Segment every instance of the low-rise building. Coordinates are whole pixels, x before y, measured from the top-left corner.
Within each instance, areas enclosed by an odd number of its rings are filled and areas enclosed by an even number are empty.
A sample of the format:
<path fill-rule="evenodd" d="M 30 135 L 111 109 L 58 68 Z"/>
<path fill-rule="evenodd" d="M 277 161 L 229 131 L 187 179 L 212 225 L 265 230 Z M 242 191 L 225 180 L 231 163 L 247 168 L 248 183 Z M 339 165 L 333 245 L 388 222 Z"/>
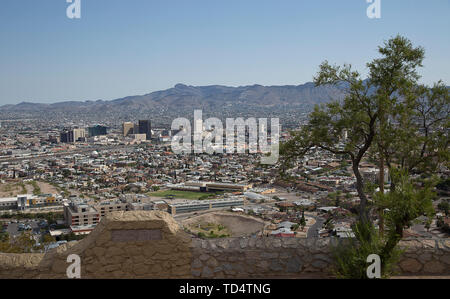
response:
<path fill-rule="evenodd" d="M 176 214 L 194 212 L 194 211 L 207 210 L 215 208 L 233 207 L 242 206 L 244 205 L 244 200 L 240 198 L 231 199 L 225 198 L 227 199 L 205 200 L 195 200 L 178 203 L 170 204 L 168 206 L 168 212 L 174 215 Z"/>
<path fill-rule="evenodd" d="M 75 228 L 79 226 L 86 226 L 97 225 L 100 220 L 100 213 L 95 209 L 87 204 L 84 200 L 80 199 L 73 199 L 68 203 L 64 204 L 64 218 L 67 225 Z"/>

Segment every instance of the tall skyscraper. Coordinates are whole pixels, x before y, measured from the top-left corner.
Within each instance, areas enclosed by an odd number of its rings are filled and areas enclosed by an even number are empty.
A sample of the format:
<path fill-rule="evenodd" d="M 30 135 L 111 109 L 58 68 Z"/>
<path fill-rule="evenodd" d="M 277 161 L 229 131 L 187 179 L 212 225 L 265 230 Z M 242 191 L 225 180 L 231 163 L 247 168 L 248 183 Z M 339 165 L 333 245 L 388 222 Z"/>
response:
<path fill-rule="evenodd" d="M 149 120 L 139 120 L 139 134 L 146 134 L 147 140 L 151 140 L 151 121 Z"/>
<path fill-rule="evenodd" d="M 123 130 L 123 136 L 125 137 L 131 134 L 134 134 L 134 123 L 130 122 L 124 122 L 122 126 Z"/>
<path fill-rule="evenodd" d="M 85 129 L 81 129 L 77 128 L 79 129 L 73 129 L 73 138 L 74 142 L 76 142 L 80 140 L 81 139 L 82 139 L 86 138 L 86 131 Z"/>
<path fill-rule="evenodd" d="M 73 131 L 67 131 L 67 130 L 60 133 L 60 142 L 65 143 L 70 143 L 74 142 L 73 137 Z"/>
<path fill-rule="evenodd" d="M 60 141 L 63 143 L 71 143 L 76 142 L 82 140 L 86 138 L 86 130 L 77 128 L 77 129 L 68 130 L 64 130 L 60 135 Z"/>
<path fill-rule="evenodd" d="M 107 127 L 100 125 L 96 125 L 92 127 L 88 127 L 89 137 L 99 136 L 102 136 L 107 135 Z"/>

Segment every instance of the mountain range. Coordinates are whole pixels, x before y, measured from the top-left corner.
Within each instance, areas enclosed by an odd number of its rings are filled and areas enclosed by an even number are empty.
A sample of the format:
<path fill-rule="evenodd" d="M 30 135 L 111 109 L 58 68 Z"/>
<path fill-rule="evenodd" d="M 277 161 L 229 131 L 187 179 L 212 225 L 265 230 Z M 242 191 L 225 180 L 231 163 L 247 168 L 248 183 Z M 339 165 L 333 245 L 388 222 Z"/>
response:
<path fill-rule="evenodd" d="M 109 101 L 100 100 L 96 101 L 71 101 L 48 104 L 23 102 L 16 105 L 8 105 L 0 106 L 0 112 L 73 112 L 77 111 L 102 112 L 122 112 L 139 110 L 141 111 L 158 109 L 173 109 L 180 110 L 196 108 L 210 109 L 246 105 L 244 106 L 273 107 L 287 106 L 294 107 L 303 107 L 330 101 L 332 99 L 342 97 L 343 93 L 339 87 L 325 86 L 315 87 L 314 83 L 307 83 L 299 86 L 264 86 L 258 85 L 235 87 L 230 87 L 217 85 L 196 87 L 178 84 L 172 88 L 143 95 L 125 97 Z"/>
<path fill-rule="evenodd" d="M 27 119 L 36 122 L 47 124 L 58 124 L 87 125 L 95 123 L 101 123 L 111 127 L 116 127 L 127 121 L 136 121 L 140 119 L 150 119 L 155 126 L 167 127 L 175 118 L 182 117 L 191 118 L 195 109 L 202 109 L 204 117 L 217 117 L 221 119 L 244 117 L 268 118 L 275 117 L 279 118 L 282 124 L 288 126 L 297 126 L 299 119 L 304 119 L 313 108 L 315 104 L 325 103 L 335 99 L 342 99 L 344 95 L 343 88 L 334 86 L 324 86 L 316 87 L 312 82 L 296 86 L 291 85 L 281 86 L 267 86 L 257 85 L 234 87 L 216 85 L 208 86 L 189 86 L 182 84 L 177 84 L 172 88 L 143 95 L 131 96 L 108 101 L 101 100 L 93 101 L 69 101 L 50 104 L 22 102 L 16 105 L 5 105 L 0 107 L 0 120 L 12 120 Z"/>

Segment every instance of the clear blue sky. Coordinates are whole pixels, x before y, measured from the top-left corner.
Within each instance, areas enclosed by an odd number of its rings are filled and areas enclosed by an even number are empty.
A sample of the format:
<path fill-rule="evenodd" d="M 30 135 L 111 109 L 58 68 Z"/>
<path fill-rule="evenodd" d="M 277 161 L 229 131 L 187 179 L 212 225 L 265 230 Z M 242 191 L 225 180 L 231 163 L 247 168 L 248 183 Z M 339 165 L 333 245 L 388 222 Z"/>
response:
<path fill-rule="evenodd" d="M 426 47 L 425 67 L 422 72 L 423 82 L 429 84 L 441 79 L 450 84 L 450 0 L 382 0 L 382 18 L 378 20 L 366 18 L 366 0 L 82 0 L 82 17 L 79 21 L 66 18 L 66 0 L 0 0 L 0 104 L 24 102 L 55 102 L 67 100 L 107 100 L 169 88 L 178 83 L 193 85 L 208 85 L 217 84 L 235 86 L 256 84 L 267 85 L 301 84 L 312 80 L 321 62 L 326 59 L 334 63 L 351 63 L 361 71 L 365 71 L 365 63 L 375 57 L 377 46 L 387 39 L 399 33 L 409 38 L 416 44 Z"/>

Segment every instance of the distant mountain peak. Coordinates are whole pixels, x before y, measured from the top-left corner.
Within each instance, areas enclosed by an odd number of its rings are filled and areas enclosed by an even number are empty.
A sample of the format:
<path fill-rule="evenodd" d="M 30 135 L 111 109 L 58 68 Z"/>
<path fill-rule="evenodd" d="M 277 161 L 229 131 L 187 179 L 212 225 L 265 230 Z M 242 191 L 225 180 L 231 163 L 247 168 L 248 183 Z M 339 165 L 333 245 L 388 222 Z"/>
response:
<path fill-rule="evenodd" d="M 181 83 L 179 83 L 175 85 L 174 88 L 177 89 L 183 89 L 188 88 L 190 87 L 186 85 Z"/>
<path fill-rule="evenodd" d="M 32 114 L 41 115 L 53 112 L 74 114 L 79 113 L 83 115 L 89 114 L 94 118 L 98 116 L 99 120 L 103 117 L 123 116 L 127 119 L 132 115 L 151 115 L 159 111 L 168 111 L 184 113 L 193 109 L 199 108 L 212 111 L 220 111 L 226 109 L 240 113 L 244 111 L 280 109 L 284 110 L 297 109 L 308 111 L 316 104 L 325 103 L 335 99 L 342 99 L 343 92 L 342 88 L 331 86 L 322 86 L 316 87 L 311 81 L 302 85 L 274 86 L 265 86 L 257 84 L 246 86 L 232 87 L 220 85 L 198 86 L 191 86 L 179 83 L 172 88 L 143 95 L 129 96 L 108 101 L 100 100 L 79 102 L 73 101 L 60 102 L 52 104 L 35 104 L 26 102 L 16 105 L 6 105 L 0 107 L 0 114 L 12 112 L 28 116 Z"/>

